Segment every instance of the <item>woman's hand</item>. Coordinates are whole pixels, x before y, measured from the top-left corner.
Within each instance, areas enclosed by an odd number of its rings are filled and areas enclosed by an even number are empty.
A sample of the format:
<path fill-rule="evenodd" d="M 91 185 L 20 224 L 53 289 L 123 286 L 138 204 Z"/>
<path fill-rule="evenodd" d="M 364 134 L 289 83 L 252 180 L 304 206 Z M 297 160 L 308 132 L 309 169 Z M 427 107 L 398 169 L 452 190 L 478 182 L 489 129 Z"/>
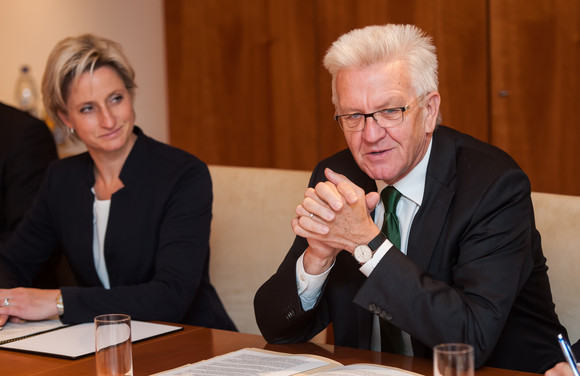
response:
<path fill-rule="evenodd" d="M 56 301 L 60 293 L 59 289 L 50 289 L 52 290 L 29 288 L 16 288 L 12 289 L 0 289 L 0 327 L 8 320 L 17 323 L 23 320 L 32 320 L 30 321 L 42 320 L 54 317 L 58 315 Z"/>

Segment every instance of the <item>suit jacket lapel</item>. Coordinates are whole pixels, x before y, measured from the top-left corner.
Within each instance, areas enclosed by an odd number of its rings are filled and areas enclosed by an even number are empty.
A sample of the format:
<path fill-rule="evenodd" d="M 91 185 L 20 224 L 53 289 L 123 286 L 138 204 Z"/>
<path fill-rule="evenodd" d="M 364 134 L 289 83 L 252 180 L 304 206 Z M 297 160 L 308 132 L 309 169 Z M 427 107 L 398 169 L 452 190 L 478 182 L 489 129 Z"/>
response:
<path fill-rule="evenodd" d="M 423 269 L 427 269 L 439 237 L 455 192 L 450 184 L 456 173 L 455 152 L 455 145 L 442 128 L 438 128 L 433 134 L 433 144 L 426 175 L 425 192 L 422 205 L 416 215 L 411 226 L 407 255 Z"/>

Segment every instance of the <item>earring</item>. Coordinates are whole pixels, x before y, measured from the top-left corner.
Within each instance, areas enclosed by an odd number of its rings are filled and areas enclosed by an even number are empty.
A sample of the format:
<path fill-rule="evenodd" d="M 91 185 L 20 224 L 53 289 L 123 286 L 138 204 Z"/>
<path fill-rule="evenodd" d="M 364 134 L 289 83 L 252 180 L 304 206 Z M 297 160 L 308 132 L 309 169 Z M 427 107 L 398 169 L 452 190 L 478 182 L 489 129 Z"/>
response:
<path fill-rule="evenodd" d="M 72 136 L 75 132 L 74 128 L 70 127 L 72 128 L 69 128 L 69 132 Z"/>

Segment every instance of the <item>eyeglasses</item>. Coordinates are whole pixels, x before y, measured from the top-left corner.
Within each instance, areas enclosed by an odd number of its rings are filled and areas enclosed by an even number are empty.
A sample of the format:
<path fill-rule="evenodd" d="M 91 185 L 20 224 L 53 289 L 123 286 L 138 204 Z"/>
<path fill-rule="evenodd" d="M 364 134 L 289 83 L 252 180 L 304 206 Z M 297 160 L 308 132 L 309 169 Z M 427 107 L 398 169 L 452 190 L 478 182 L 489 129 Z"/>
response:
<path fill-rule="evenodd" d="M 371 113 L 366 114 L 362 113 L 357 113 L 338 115 L 334 117 L 339 124 L 340 127 L 345 131 L 352 132 L 361 131 L 365 128 L 367 118 L 372 117 L 381 128 L 391 128 L 404 122 L 404 113 L 410 109 L 411 107 L 419 98 L 418 96 L 415 100 L 405 107 L 396 107 L 384 109 Z"/>

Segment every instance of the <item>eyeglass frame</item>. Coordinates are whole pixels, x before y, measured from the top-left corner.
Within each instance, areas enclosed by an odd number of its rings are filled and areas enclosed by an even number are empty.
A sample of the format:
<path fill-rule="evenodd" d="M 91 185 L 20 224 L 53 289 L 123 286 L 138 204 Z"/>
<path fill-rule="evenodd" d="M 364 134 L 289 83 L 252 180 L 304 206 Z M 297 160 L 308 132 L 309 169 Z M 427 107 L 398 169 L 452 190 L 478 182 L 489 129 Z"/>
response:
<path fill-rule="evenodd" d="M 392 128 L 401 124 L 404 122 L 404 113 L 410 110 L 412 105 L 418 101 L 422 97 L 427 96 L 425 95 L 418 96 L 410 103 L 406 106 L 402 107 L 396 107 L 386 108 L 370 113 L 350 113 L 338 115 L 334 116 L 335 121 L 337 121 L 340 127 L 343 131 L 350 132 L 356 132 L 363 131 L 366 126 L 366 122 L 367 118 L 372 117 L 380 128 L 387 129 Z M 397 110 L 401 112 L 401 120 L 399 123 L 391 125 L 384 127 L 380 125 L 378 121 L 375 117 L 375 114 L 389 110 Z M 353 130 L 349 129 L 345 129 L 341 123 L 340 118 L 346 116 L 351 116 L 353 115 L 360 115 L 364 116 L 364 119 L 362 128 Z"/>

